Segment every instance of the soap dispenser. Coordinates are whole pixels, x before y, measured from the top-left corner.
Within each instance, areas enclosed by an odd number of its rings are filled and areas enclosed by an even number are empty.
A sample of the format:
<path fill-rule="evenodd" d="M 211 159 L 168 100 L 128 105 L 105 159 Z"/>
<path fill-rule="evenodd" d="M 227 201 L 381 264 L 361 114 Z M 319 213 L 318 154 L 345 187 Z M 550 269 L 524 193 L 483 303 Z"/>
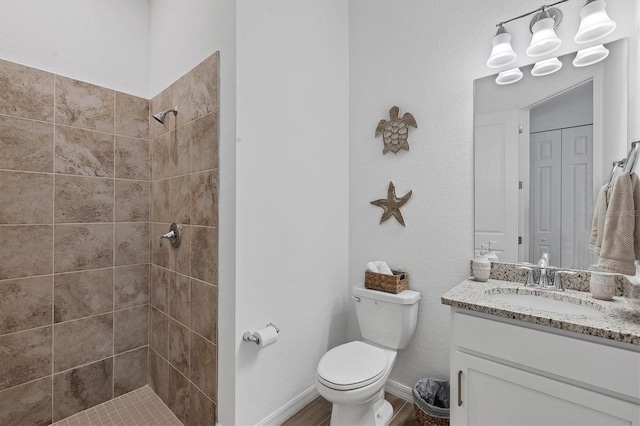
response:
<path fill-rule="evenodd" d="M 472 272 L 473 276 L 476 281 L 485 282 L 489 279 L 490 275 L 491 267 L 491 263 L 488 258 L 486 249 L 484 244 L 481 244 L 481 247 L 479 255 L 475 257 L 472 263 Z"/>
<path fill-rule="evenodd" d="M 496 245 L 497 241 L 490 241 L 489 240 L 488 245 L 487 257 L 490 262 L 498 262 L 499 259 L 498 259 L 497 255 L 492 247 L 492 243 Z"/>

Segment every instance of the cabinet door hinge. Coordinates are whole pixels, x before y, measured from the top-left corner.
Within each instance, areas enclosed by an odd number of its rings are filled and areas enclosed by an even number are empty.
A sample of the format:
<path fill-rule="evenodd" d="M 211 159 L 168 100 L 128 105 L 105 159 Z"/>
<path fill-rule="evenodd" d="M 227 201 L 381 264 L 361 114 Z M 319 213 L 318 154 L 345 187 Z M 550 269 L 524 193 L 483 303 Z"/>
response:
<path fill-rule="evenodd" d="M 519 132 L 519 134 L 523 134 L 523 126 L 519 126 L 518 130 Z"/>
<path fill-rule="evenodd" d="M 518 244 L 521 245 L 522 243 L 522 238 L 520 235 L 518 238 Z"/>
<path fill-rule="evenodd" d="M 522 189 L 523 187 L 523 182 L 521 181 L 519 181 L 518 185 L 518 189 Z"/>

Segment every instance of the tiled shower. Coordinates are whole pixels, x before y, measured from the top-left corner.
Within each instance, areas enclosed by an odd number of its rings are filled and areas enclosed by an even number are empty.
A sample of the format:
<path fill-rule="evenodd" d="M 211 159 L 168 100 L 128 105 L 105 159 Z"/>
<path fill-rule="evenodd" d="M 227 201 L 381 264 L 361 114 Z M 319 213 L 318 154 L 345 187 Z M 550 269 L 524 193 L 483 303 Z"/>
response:
<path fill-rule="evenodd" d="M 151 100 L 152 101 L 6 61 L 0 61 L 0 232 L 3 237 L 0 246 L 0 425 L 46 425 L 149 384 L 185 425 L 215 424 L 217 377 L 217 326 L 218 56 L 217 52 Z M 159 236 L 167 232 L 172 221 L 181 225 L 185 234 L 181 246 L 174 250 L 166 240 L 160 248 Z M 178 117 L 168 116 L 164 126 L 150 119 L 150 114 L 178 105 Z"/>

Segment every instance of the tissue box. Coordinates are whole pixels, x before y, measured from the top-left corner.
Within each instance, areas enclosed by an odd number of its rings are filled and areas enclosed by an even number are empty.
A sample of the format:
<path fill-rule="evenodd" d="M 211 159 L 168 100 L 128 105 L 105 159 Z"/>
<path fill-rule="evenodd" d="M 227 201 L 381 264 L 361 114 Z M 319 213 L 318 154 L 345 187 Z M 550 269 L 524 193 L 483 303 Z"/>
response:
<path fill-rule="evenodd" d="M 376 273 L 366 270 L 365 273 L 365 281 L 364 279 L 365 288 L 383 291 L 396 294 L 407 289 L 408 287 L 408 274 L 405 272 L 392 270 L 393 275 L 391 275 Z"/>

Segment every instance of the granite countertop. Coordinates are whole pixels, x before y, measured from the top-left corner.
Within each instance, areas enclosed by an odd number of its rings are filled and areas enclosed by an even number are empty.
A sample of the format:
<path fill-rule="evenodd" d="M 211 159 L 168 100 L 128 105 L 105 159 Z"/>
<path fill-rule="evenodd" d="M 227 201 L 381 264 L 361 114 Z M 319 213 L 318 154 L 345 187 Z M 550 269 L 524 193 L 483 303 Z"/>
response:
<path fill-rule="evenodd" d="M 443 295 L 440 301 L 445 305 L 498 316 L 569 331 L 581 334 L 594 336 L 640 346 L 640 299 L 615 296 L 611 301 L 594 300 L 589 292 L 570 290 L 562 292 L 529 288 L 520 283 L 491 279 L 486 282 L 479 282 L 471 278 L 464 281 Z M 524 294 L 533 294 L 552 299 L 571 302 L 575 304 L 587 306 L 593 309 L 593 314 L 565 314 L 521 306 L 493 298 L 492 295 L 501 293 Z"/>

